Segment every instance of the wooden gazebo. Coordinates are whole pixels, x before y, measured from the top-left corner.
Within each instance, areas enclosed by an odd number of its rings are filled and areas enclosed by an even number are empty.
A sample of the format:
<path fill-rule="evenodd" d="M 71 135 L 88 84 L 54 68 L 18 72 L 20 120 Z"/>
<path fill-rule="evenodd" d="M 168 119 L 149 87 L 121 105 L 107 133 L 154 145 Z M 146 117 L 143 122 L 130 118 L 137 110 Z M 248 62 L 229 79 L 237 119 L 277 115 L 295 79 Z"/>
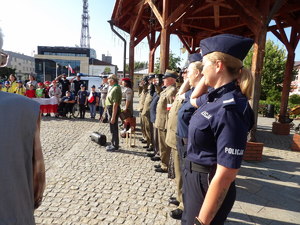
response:
<path fill-rule="evenodd" d="M 280 124 L 284 124 L 288 100 L 288 96 L 291 80 L 295 51 L 300 35 L 300 0 L 236 0 L 116 0 L 111 20 L 112 24 L 130 34 L 129 53 L 129 74 L 133 77 L 134 59 L 134 47 L 138 45 L 146 36 L 149 44 L 149 72 L 152 72 L 154 68 L 154 54 L 156 49 L 160 44 L 160 71 L 163 73 L 168 66 L 169 56 L 169 44 L 170 34 L 177 35 L 189 53 L 193 53 L 199 51 L 199 43 L 201 39 L 218 34 L 227 33 L 250 37 L 255 40 L 251 71 L 252 70 L 255 81 L 255 87 L 252 102 L 252 106 L 257 118 L 258 104 L 260 95 L 261 71 L 263 67 L 263 63 L 266 35 L 268 31 L 273 32 L 276 37 L 280 39 L 287 48 L 288 56 L 284 80 L 280 113 L 280 120 L 279 129 L 282 129 Z M 284 28 L 291 27 L 291 33 L 290 38 L 287 37 Z M 277 25 L 269 26 L 271 20 L 275 21 Z M 157 38 L 155 34 L 159 34 Z"/>

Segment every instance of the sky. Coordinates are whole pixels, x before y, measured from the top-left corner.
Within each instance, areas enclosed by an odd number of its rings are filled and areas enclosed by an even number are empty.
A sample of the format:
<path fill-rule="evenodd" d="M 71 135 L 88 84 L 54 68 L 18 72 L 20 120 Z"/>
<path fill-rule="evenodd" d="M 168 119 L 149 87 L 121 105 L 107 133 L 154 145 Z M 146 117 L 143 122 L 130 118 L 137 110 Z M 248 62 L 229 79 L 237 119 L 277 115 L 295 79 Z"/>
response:
<path fill-rule="evenodd" d="M 80 45 L 82 8 L 83 4 L 82 0 L 0 0 L 2 1 L 0 9 L 0 26 L 4 35 L 4 44 L 3 49 L 31 56 L 37 53 L 37 46 L 62 46 L 75 47 L 75 45 Z M 101 60 L 101 54 L 112 55 L 112 63 L 118 66 L 121 71 L 123 67 L 123 42 L 111 31 L 110 26 L 107 21 L 111 19 L 112 12 L 115 4 L 115 0 L 89 0 L 89 12 L 90 18 L 89 22 L 90 42 L 90 46 L 96 50 L 97 54 L 97 58 Z M 176 55 L 182 58 L 182 67 L 185 63 L 187 58 L 187 53 L 181 53 L 182 44 L 176 36 L 171 35 L 170 42 L 170 50 Z M 148 56 L 149 48 L 146 38 L 135 48 L 135 61 L 148 61 Z M 283 45 L 272 34 L 268 34 L 267 39 L 272 39 L 277 45 Z M 129 34 L 121 30 L 118 30 L 127 41 L 127 46 L 129 46 Z M 296 50 L 296 61 L 300 61 L 300 43 Z M 159 48 L 157 48 L 155 57 L 159 57 Z M 128 60 L 129 51 L 127 49 L 127 64 Z"/>

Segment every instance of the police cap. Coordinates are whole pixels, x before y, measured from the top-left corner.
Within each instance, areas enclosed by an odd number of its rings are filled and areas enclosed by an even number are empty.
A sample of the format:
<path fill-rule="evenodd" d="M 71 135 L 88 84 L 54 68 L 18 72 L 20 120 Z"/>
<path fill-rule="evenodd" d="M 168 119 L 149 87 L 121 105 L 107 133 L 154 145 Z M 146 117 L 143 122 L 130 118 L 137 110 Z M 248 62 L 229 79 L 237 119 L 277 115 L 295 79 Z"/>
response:
<path fill-rule="evenodd" d="M 188 60 L 190 64 L 191 63 L 198 61 L 202 61 L 202 55 L 199 53 L 193 53 L 195 54 L 191 54 L 188 56 Z"/>
<path fill-rule="evenodd" d="M 155 78 L 155 73 L 149 73 L 148 80 Z"/>
<path fill-rule="evenodd" d="M 231 34 L 222 34 L 204 39 L 200 41 L 200 48 L 202 52 L 202 56 L 204 56 L 207 54 L 214 52 L 221 52 L 230 55 L 243 61 L 247 54 L 253 44 L 253 40 L 249 38 L 244 37 Z"/>

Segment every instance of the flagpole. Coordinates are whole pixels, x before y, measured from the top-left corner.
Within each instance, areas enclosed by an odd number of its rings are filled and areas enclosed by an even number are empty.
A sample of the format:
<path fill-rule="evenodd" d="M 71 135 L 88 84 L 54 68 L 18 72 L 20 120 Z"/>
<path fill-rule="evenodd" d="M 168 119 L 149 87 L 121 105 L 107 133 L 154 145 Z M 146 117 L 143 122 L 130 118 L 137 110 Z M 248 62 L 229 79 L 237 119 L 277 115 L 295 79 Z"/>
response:
<path fill-rule="evenodd" d="M 58 69 L 58 64 L 56 62 L 56 79 L 58 75 L 57 67 Z"/>

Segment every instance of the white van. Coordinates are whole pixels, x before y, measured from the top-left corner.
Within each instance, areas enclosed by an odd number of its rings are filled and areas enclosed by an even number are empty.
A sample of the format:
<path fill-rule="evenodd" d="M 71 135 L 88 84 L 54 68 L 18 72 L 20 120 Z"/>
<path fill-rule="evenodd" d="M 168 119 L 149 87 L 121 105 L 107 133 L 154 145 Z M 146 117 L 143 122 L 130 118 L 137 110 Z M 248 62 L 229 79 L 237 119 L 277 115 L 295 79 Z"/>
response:
<path fill-rule="evenodd" d="M 88 76 L 82 75 L 81 78 L 82 81 L 84 82 L 86 89 L 88 92 L 91 91 L 91 87 L 94 85 L 95 85 L 96 89 L 97 92 L 99 87 L 102 83 L 102 78 L 98 76 Z M 71 76 L 66 78 L 69 80 L 70 80 L 74 78 L 75 80 L 76 78 L 76 76 Z M 74 86 L 71 82 L 71 90 L 74 90 Z"/>

